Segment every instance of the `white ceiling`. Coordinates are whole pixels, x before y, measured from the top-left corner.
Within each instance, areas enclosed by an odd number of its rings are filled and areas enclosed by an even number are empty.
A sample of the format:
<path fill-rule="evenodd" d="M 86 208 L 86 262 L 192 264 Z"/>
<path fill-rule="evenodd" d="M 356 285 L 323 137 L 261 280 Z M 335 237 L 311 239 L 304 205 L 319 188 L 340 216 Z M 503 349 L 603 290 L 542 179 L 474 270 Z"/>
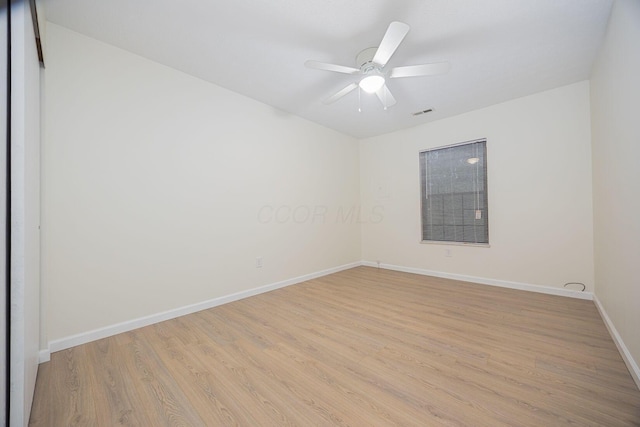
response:
<path fill-rule="evenodd" d="M 591 66 L 604 34 L 613 0 L 230 0 L 47 0 L 45 12 L 49 21 L 219 85 L 287 112 L 359 138 L 395 131 L 589 78 Z M 385 111 L 375 95 L 361 94 L 362 113 L 358 112 L 358 90 L 354 91 L 330 106 L 321 101 L 358 78 L 353 76 L 304 68 L 304 61 L 310 59 L 354 67 L 357 52 L 367 47 L 377 46 L 390 22 L 396 20 L 408 23 L 412 29 L 389 62 L 388 67 L 418 64 L 448 60 L 453 68 L 445 75 L 390 80 L 387 85 L 399 103 Z M 433 107 L 434 112 L 415 117 L 411 113 Z"/>

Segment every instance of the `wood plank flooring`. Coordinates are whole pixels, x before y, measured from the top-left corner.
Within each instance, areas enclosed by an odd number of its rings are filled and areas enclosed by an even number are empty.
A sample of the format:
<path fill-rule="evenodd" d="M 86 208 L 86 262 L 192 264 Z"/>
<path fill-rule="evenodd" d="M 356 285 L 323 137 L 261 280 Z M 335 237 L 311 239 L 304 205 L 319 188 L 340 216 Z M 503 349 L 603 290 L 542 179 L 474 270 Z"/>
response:
<path fill-rule="evenodd" d="M 50 363 L 40 364 L 30 426 L 489 426 L 640 426 L 640 394 L 592 302 L 363 267 L 359 267 L 52 354 Z"/>

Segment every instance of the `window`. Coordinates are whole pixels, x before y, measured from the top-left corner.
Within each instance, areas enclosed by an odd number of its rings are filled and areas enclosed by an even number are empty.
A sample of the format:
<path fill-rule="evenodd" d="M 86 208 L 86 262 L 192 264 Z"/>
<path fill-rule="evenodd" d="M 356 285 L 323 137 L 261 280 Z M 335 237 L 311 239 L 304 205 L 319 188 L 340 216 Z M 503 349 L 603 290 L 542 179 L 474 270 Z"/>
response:
<path fill-rule="evenodd" d="M 422 242 L 451 242 L 473 244 L 488 244 L 487 168 L 486 163 L 486 140 L 478 140 L 420 152 Z"/>

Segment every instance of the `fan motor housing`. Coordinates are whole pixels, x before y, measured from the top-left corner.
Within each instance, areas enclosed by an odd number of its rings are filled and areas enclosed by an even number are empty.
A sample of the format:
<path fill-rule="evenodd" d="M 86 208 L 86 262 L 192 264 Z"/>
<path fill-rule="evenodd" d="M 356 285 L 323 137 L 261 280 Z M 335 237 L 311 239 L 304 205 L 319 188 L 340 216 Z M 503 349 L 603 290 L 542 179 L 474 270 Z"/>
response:
<path fill-rule="evenodd" d="M 361 51 L 356 57 L 356 64 L 362 71 L 364 73 L 368 72 L 377 67 L 373 62 L 373 59 L 378 48 L 376 47 L 371 47 Z"/>

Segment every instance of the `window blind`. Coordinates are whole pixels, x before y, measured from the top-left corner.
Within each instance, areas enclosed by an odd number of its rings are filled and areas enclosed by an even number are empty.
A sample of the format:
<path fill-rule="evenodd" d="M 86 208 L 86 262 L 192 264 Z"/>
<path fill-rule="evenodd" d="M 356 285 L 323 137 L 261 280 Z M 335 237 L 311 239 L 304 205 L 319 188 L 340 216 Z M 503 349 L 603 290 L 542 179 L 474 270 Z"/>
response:
<path fill-rule="evenodd" d="M 488 221 L 487 183 L 486 141 L 485 139 L 420 152 L 422 241 L 489 244 Z"/>

